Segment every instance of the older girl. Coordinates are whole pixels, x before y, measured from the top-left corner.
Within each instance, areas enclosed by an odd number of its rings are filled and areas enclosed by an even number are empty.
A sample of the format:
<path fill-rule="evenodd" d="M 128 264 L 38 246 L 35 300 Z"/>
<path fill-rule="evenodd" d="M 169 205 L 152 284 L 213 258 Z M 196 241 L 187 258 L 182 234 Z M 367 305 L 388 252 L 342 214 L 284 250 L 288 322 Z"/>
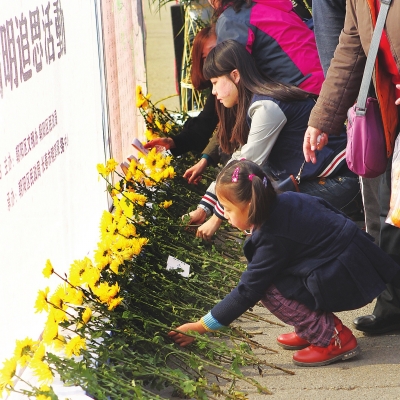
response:
<path fill-rule="evenodd" d="M 278 336 L 278 344 L 287 349 L 302 349 L 293 354 L 293 363 L 303 366 L 319 366 L 354 357 L 359 351 L 356 338 L 333 312 L 356 309 L 370 302 L 385 289 L 387 282 L 400 283 L 400 266 L 372 242 L 372 238 L 360 229 L 342 213 L 320 198 L 293 192 L 287 192 L 277 195 L 261 168 L 251 161 L 234 161 L 226 166 L 217 177 L 216 188 L 217 196 L 224 208 L 225 216 L 232 225 L 242 230 L 249 230 L 251 234 L 244 244 L 244 253 L 248 261 L 247 269 L 242 275 L 237 287 L 232 291 L 206 315 L 196 322 L 184 324 L 168 334 L 181 346 L 189 345 L 195 338 L 183 334 L 189 331 L 203 333 L 227 326 L 248 309 L 259 301 L 285 323 L 294 326 L 295 332 Z"/>
<path fill-rule="evenodd" d="M 297 176 L 304 161 L 302 146 L 304 133 L 311 110 L 315 104 L 313 95 L 297 87 L 275 82 L 260 74 L 251 56 L 241 44 L 231 39 L 221 43 L 211 50 L 204 64 L 203 73 L 206 79 L 210 79 L 213 86 L 213 93 L 217 99 L 217 111 L 220 122 L 218 133 L 220 145 L 224 153 L 232 154 L 232 160 L 245 158 L 264 166 L 278 183 L 292 175 Z M 344 128 L 342 134 L 331 141 L 320 153 L 316 164 L 307 163 L 301 173 L 300 191 L 322 197 L 344 212 L 358 211 L 361 207 L 353 202 L 360 192 L 358 177 L 348 170 L 345 160 L 345 151 L 347 138 Z M 190 214 L 192 224 L 203 223 L 207 216 L 215 213 L 197 232 L 197 236 L 209 239 L 222 223 L 223 211 L 218 205 L 212 184 L 197 209 Z"/>

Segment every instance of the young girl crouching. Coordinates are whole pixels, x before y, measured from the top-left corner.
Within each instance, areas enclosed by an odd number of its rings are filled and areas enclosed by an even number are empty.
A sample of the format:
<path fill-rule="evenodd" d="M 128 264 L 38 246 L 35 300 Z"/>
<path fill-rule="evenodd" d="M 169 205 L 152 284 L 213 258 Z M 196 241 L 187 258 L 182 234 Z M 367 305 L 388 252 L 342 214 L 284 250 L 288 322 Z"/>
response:
<path fill-rule="evenodd" d="M 216 330 L 228 325 L 259 301 L 284 323 L 294 326 L 295 332 L 278 336 L 278 344 L 287 349 L 301 349 L 293 355 L 293 363 L 303 366 L 322 366 L 338 360 L 351 358 L 359 353 L 356 339 L 350 330 L 332 313 L 360 308 L 372 301 L 385 289 L 386 283 L 399 281 L 400 266 L 374 244 L 371 237 L 356 226 L 353 222 L 323 199 L 295 192 L 276 194 L 270 182 L 258 165 L 249 161 L 233 161 L 222 170 L 216 181 L 216 194 L 224 208 L 225 218 L 238 229 L 252 231 L 244 245 L 244 253 L 248 261 L 248 265 L 235 289 L 231 292 L 206 315 L 196 322 L 184 324 L 176 329 L 182 332 L 195 331 L 201 333 Z M 183 346 L 190 344 L 194 338 L 172 330 L 169 334 L 175 342 Z"/>

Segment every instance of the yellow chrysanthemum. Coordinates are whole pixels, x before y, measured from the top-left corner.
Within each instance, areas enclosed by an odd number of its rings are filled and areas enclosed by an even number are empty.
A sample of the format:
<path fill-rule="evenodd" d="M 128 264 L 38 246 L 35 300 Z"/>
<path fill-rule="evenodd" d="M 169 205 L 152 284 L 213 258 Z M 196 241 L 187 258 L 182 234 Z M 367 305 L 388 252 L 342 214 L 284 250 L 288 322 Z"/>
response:
<path fill-rule="evenodd" d="M 171 166 L 167 167 L 164 171 L 164 176 L 167 178 L 173 179 L 174 178 L 176 174 L 173 167 Z"/>
<path fill-rule="evenodd" d="M 171 199 L 170 201 L 165 201 L 159 205 L 162 206 L 160 207 L 167 209 L 165 208 L 169 208 L 172 204 L 173 203 Z"/>
<path fill-rule="evenodd" d="M 148 108 L 148 99 L 149 99 L 151 95 L 149 94 L 146 96 L 143 95 L 141 86 L 138 85 L 136 88 L 136 104 L 137 108 L 141 108 L 145 109 Z"/>
<path fill-rule="evenodd" d="M 28 363 L 34 354 L 39 344 L 40 343 L 29 338 L 25 338 L 24 340 L 17 340 L 16 342 L 16 346 L 14 351 L 15 359 L 16 357 L 18 363 L 23 367 Z"/>
<path fill-rule="evenodd" d="M 109 173 L 108 169 L 102 164 L 98 163 L 100 164 L 97 164 L 97 169 L 98 173 L 104 177 L 106 177 Z"/>
<path fill-rule="evenodd" d="M 73 338 L 66 344 L 65 349 L 65 353 L 68 357 L 72 357 L 72 355 L 79 356 L 82 349 L 86 349 L 86 343 L 85 339 L 80 337 L 81 336 L 77 336 Z"/>
<path fill-rule="evenodd" d="M 128 224 L 124 227 L 122 228 L 120 232 L 124 237 L 129 238 L 135 237 L 136 235 L 137 234 L 135 225 L 131 224 Z"/>
<path fill-rule="evenodd" d="M 166 165 L 170 165 L 172 158 L 172 156 L 167 156 L 164 158 L 165 162 Z"/>
<path fill-rule="evenodd" d="M 164 128 L 162 124 L 161 124 L 159 120 L 156 120 L 155 123 L 156 127 L 162 132 L 163 132 Z"/>
<path fill-rule="evenodd" d="M 161 158 L 156 161 L 156 167 L 157 169 L 161 169 L 165 167 L 166 166 L 166 162 L 165 158 Z"/>
<path fill-rule="evenodd" d="M 146 129 L 145 134 L 146 139 L 149 141 L 153 140 L 160 137 L 158 136 L 160 135 L 158 135 L 150 129 Z"/>
<path fill-rule="evenodd" d="M 113 222 L 113 216 L 110 212 L 106 211 L 104 211 L 101 218 L 100 223 L 100 231 L 102 236 L 106 234 L 108 231 L 107 229 L 109 225 L 111 225 Z"/>
<path fill-rule="evenodd" d="M 37 298 L 35 304 L 35 313 L 40 313 L 44 311 L 46 311 L 46 313 L 49 309 L 48 301 L 47 297 L 50 290 L 49 287 L 46 287 L 44 291 L 40 290 L 39 290 Z"/>
<path fill-rule="evenodd" d="M 33 372 L 33 373 L 37 378 L 39 382 L 44 383 L 51 383 L 53 380 L 53 376 L 51 371 L 48 365 L 44 362 L 37 359 L 33 359 L 30 364 L 30 367 Z"/>
<path fill-rule="evenodd" d="M 121 207 L 120 207 L 123 213 L 126 217 L 131 219 L 133 217 L 134 209 L 134 205 L 133 203 L 128 201 L 125 199 L 120 203 L 121 205 Z"/>
<path fill-rule="evenodd" d="M 50 345 L 58 336 L 58 323 L 53 313 L 51 313 L 48 317 L 45 326 L 42 337 L 43 337 L 43 342 Z M 39 354 L 41 353 L 37 351 L 34 355 Z M 42 350 L 43 352 L 44 350 L 44 346 Z"/>
<path fill-rule="evenodd" d="M 164 126 L 164 132 L 167 133 L 171 131 L 172 127 L 171 123 L 169 122 L 167 122 Z"/>
<path fill-rule="evenodd" d="M 84 274 L 82 278 L 83 282 L 89 286 L 91 288 L 92 288 L 97 285 L 97 284 L 100 279 L 100 271 L 98 268 L 94 267 L 93 268 L 87 269 Z"/>
<path fill-rule="evenodd" d="M 92 314 L 92 310 L 88 307 L 86 307 L 83 313 L 81 318 L 84 323 L 87 324 L 91 318 Z"/>
<path fill-rule="evenodd" d="M 121 261 L 119 257 L 114 257 L 114 258 L 111 263 L 110 262 L 109 268 L 114 274 L 118 275 L 119 273 L 119 266 L 121 265 Z"/>
<path fill-rule="evenodd" d="M 147 197 L 141 194 L 133 192 L 129 192 L 131 193 L 126 193 L 126 197 L 130 199 L 131 201 L 140 205 L 140 206 L 144 206 L 145 205 L 147 201 Z"/>
<path fill-rule="evenodd" d="M 10 359 L 6 359 L 3 363 L 3 367 L 0 371 L 0 388 L 5 388 L 3 387 L 7 386 L 13 387 L 13 379 L 16 373 L 17 363 L 17 359 L 14 357 Z"/>
<path fill-rule="evenodd" d="M 110 172 L 114 172 L 116 168 L 118 165 L 118 163 L 112 158 L 108 160 L 106 164 L 106 169 Z"/>
<path fill-rule="evenodd" d="M 164 175 L 162 171 L 155 171 L 157 172 L 152 172 L 150 176 L 154 181 L 158 183 L 159 182 L 163 180 L 164 179 Z"/>
<path fill-rule="evenodd" d="M 81 277 L 86 267 L 85 263 L 84 263 L 80 260 L 74 260 L 70 267 L 68 278 L 69 282 L 74 286 L 79 286 L 81 283 Z"/>
<path fill-rule="evenodd" d="M 123 300 L 123 298 L 119 297 L 111 300 L 108 305 L 108 310 L 111 311 L 115 309 Z"/>
<path fill-rule="evenodd" d="M 63 285 L 59 285 L 55 291 L 51 296 L 49 301 L 54 308 L 64 310 L 66 309 L 65 301 L 65 295 L 66 295 L 65 291 L 65 287 Z"/>
<path fill-rule="evenodd" d="M 84 293 L 80 290 L 70 286 L 67 286 L 66 289 L 65 302 L 75 305 L 82 305 L 84 298 Z"/>
<path fill-rule="evenodd" d="M 50 397 L 46 395 L 40 394 L 36 396 L 36 400 L 51 400 L 51 397 Z"/>
<path fill-rule="evenodd" d="M 165 104 L 161 104 L 160 103 L 159 108 L 161 112 L 161 113 L 165 113 L 166 109 L 167 108 L 163 105 Z"/>
<path fill-rule="evenodd" d="M 60 351 L 64 349 L 66 342 L 66 341 L 65 337 L 61 335 L 57 335 L 57 337 L 51 342 L 51 346 L 53 347 L 55 351 Z"/>
<path fill-rule="evenodd" d="M 46 262 L 45 268 L 44 268 L 42 272 L 45 278 L 48 278 L 53 274 L 54 270 L 54 269 L 49 259 Z"/>
<path fill-rule="evenodd" d="M 103 241 L 98 243 L 98 246 L 94 254 L 94 259 L 96 263 L 97 269 L 98 267 L 101 271 L 102 270 L 110 264 L 112 260 L 112 256 L 111 258 L 112 253 L 110 247 L 109 239 L 105 237 Z"/>
<path fill-rule="evenodd" d="M 132 159 L 129 164 L 128 172 L 129 170 L 132 174 L 133 176 L 136 172 L 138 167 L 138 162 L 134 159 Z"/>
<path fill-rule="evenodd" d="M 136 255 L 140 254 L 141 251 L 143 246 L 144 246 L 148 243 L 148 239 L 144 238 L 139 238 L 137 239 L 133 239 L 132 242 L 132 251 L 134 255 Z"/>
<path fill-rule="evenodd" d="M 51 390 L 49 386 L 45 385 L 41 385 L 39 388 L 39 392 L 36 396 L 36 399 L 39 400 L 51 400 L 51 397 L 48 395 L 47 395 Z"/>
<path fill-rule="evenodd" d="M 39 361 L 43 361 L 45 357 L 46 353 L 46 349 L 43 343 L 40 343 L 35 352 L 33 356 L 33 359 Z"/>
<path fill-rule="evenodd" d="M 111 286 L 106 282 L 102 282 L 93 290 L 95 294 L 100 300 L 102 303 L 109 304 L 110 301 L 118 294 L 120 289 L 118 283 L 115 284 Z"/>

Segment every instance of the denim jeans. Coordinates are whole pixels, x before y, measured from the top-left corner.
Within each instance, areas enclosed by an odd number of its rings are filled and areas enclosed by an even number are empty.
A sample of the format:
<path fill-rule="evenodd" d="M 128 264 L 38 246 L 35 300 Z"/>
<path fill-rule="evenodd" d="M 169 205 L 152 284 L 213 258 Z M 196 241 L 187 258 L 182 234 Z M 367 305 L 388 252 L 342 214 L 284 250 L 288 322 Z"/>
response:
<path fill-rule="evenodd" d="M 319 178 L 308 181 L 301 181 L 299 185 L 300 192 L 303 193 L 322 198 L 327 201 L 333 206 L 349 216 L 357 215 L 363 208 L 359 181 L 359 177 L 338 176 L 331 178 Z"/>
<path fill-rule="evenodd" d="M 312 7 L 314 24 L 314 30 L 318 53 L 325 76 L 328 69 L 339 40 L 339 36 L 343 28 L 346 9 L 346 0 L 315 0 Z"/>

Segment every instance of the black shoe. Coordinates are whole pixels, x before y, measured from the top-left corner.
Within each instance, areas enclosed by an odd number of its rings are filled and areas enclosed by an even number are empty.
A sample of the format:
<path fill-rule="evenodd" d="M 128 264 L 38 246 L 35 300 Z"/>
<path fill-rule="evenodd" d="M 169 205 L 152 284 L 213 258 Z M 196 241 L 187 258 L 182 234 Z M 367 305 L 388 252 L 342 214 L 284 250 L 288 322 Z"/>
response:
<path fill-rule="evenodd" d="M 356 318 L 353 322 L 354 327 L 358 330 L 370 334 L 380 334 L 387 333 L 393 331 L 400 330 L 400 317 L 398 316 L 390 318 L 391 317 L 383 318 L 377 317 L 374 315 L 367 315 Z"/>

